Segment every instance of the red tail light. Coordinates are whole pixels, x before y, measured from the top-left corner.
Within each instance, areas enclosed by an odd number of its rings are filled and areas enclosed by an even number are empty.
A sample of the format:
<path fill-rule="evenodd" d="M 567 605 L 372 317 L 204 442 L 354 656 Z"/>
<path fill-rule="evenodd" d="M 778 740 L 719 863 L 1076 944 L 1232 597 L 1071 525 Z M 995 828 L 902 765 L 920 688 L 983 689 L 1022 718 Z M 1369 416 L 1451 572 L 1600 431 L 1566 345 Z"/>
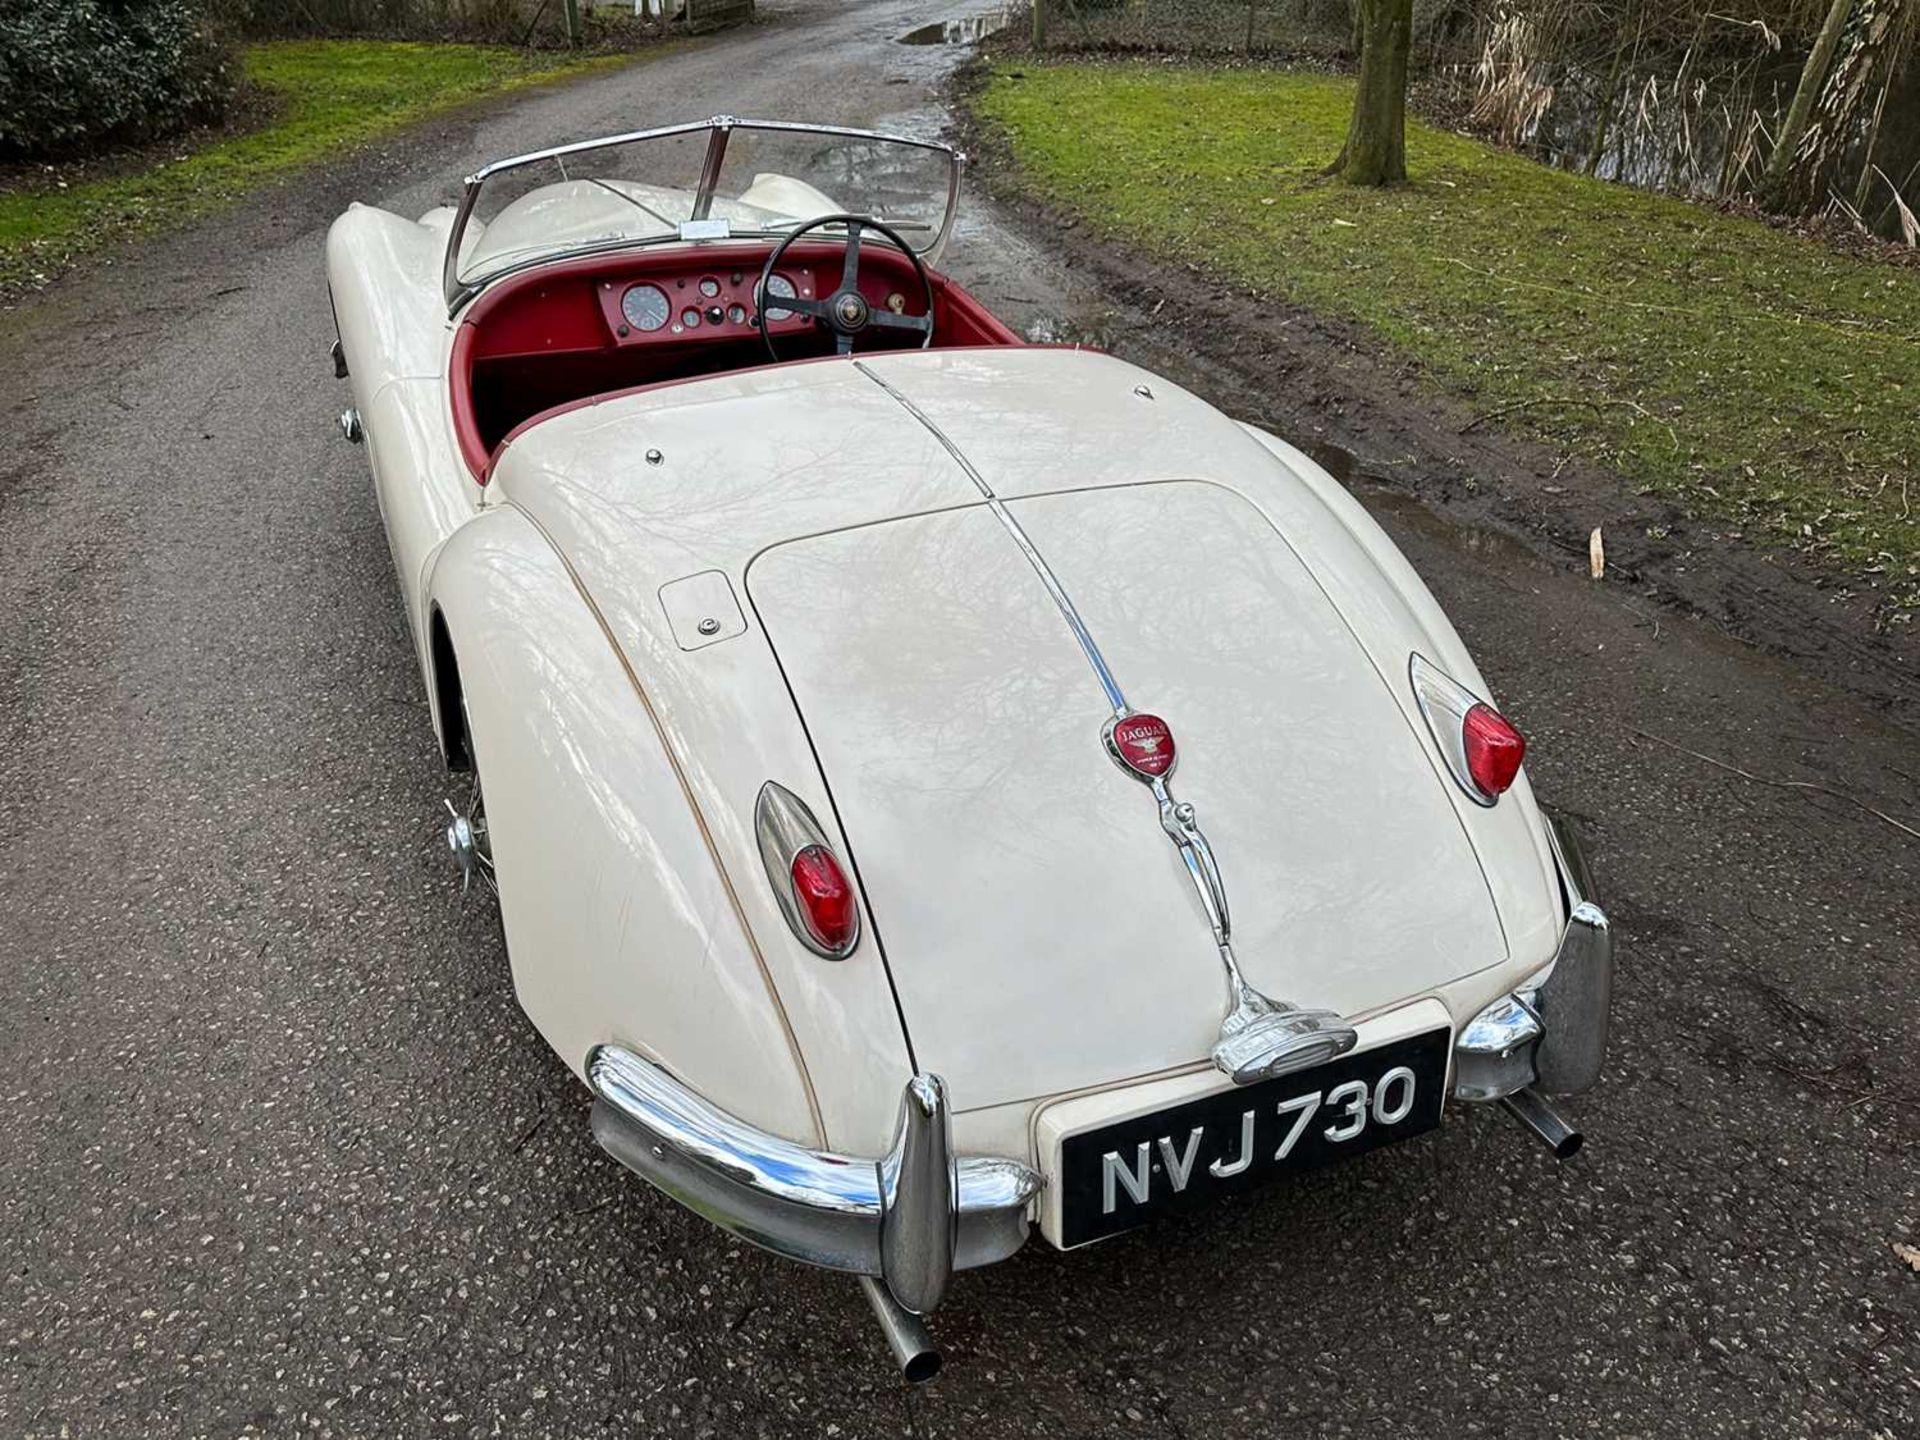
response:
<path fill-rule="evenodd" d="M 785 921 L 798 940 L 810 950 L 827 960 L 844 960 L 854 952 L 860 937 L 860 910 L 855 888 L 822 827 L 804 801 L 772 780 L 763 785 L 755 806 L 755 833 L 766 875 Z"/>
<path fill-rule="evenodd" d="M 791 864 L 793 892 L 799 906 L 799 916 L 812 938 L 827 951 L 838 953 L 847 950 L 857 934 L 858 911 L 853 888 L 835 856 L 822 845 L 808 845 L 793 856 Z"/>
<path fill-rule="evenodd" d="M 1463 793 L 1482 807 L 1491 807 L 1511 787 L 1521 767 L 1526 747 L 1523 737 L 1508 720 L 1479 697 L 1416 653 L 1410 656 L 1409 673 L 1415 696 L 1442 760 Z"/>
<path fill-rule="evenodd" d="M 1514 726 L 1495 710 L 1483 702 L 1471 705 L 1463 718 L 1463 735 L 1466 763 L 1475 784 L 1489 797 L 1497 797 L 1511 786 L 1522 764 L 1526 747 L 1524 739 Z"/>

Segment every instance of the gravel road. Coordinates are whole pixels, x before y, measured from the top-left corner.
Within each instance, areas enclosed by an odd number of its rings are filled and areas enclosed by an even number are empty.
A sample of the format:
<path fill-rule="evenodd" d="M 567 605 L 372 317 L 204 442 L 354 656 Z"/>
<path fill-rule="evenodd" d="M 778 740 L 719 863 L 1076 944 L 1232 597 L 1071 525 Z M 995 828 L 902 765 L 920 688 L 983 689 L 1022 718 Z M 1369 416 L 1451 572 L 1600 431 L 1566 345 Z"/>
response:
<path fill-rule="evenodd" d="M 1002 1268 L 963 1276 L 937 1324 L 951 1367 L 931 1391 L 899 1389 L 854 1286 L 735 1246 L 617 1169 L 589 1140 L 584 1096 L 519 1015 L 490 911 L 457 895 L 435 822 L 445 781 L 429 733 L 362 453 L 338 443 L 320 241 L 350 197 L 417 214 L 483 159 L 585 134 L 725 111 L 937 129 L 952 50 L 892 43 L 939 6 L 792 0 L 768 22 L 596 80 L 451 118 L 196 227 L 117 255 L 0 318 L 0 1338 L 0 1433 L 9 1436 L 961 1436 L 1224 1435 L 1907 1436 L 1920 1434 L 1920 1280 L 1891 1247 L 1919 1243 L 1920 842 L 1854 801 L 1920 824 L 1920 743 L 1865 704 L 1500 530 L 1461 527 L 1382 487 L 1363 492 L 1449 607 L 1532 744 L 1535 786 L 1582 819 L 1624 946 L 1614 1050 L 1603 1088 L 1570 1106 L 1590 1145 L 1563 1167 L 1498 1114 L 1459 1114 L 1435 1137 L 1065 1258 L 1036 1245 Z M 983 208 L 962 229 L 951 267 L 1015 323 L 1078 332 L 1114 319 L 1078 269 Z M 1118 348 L 1159 362 L 1181 342 L 1134 319 L 1115 326 Z"/>

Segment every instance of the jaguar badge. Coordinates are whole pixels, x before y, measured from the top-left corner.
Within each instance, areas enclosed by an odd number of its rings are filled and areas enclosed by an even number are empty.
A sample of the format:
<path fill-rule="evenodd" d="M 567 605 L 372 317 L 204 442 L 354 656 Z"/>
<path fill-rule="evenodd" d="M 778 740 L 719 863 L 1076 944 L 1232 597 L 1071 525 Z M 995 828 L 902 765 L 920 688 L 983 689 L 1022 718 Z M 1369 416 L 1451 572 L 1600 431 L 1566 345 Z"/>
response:
<path fill-rule="evenodd" d="M 1167 775 L 1173 768 L 1177 753 L 1175 740 L 1167 723 L 1155 714 L 1137 713 L 1109 722 L 1105 735 L 1108 750 L 1118 764 L 1142 780 L 1150 783 Z"/>

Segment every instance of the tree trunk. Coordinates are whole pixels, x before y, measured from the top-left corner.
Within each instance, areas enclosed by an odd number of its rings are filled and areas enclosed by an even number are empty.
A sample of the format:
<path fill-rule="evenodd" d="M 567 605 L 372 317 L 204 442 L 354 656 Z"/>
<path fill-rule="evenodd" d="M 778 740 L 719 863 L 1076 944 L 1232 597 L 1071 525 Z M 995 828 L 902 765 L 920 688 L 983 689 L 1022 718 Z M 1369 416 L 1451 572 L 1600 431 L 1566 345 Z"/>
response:
<path fill-rule="evenodd" d="M 1856 0 L 1834 0 L 1801 73 L 1793 100 L 1760 183 L 1756 199 L 1767 210 L 1783 209 L 1789 197 L 1794 158 L 1807 131 L 1815 103 L 1825 85 L 1846 23 Z"/>
<path fill-rule="evenodd" d="M 1376 186 L 1403 183 L 1407 177 L 1405 154 L 1405 113 L 1413 0 L 1355 0 L 1361 35 L 1360 67 L 1353 115 L 1345 145 L 1327 172 L 1353 184 Z"/>

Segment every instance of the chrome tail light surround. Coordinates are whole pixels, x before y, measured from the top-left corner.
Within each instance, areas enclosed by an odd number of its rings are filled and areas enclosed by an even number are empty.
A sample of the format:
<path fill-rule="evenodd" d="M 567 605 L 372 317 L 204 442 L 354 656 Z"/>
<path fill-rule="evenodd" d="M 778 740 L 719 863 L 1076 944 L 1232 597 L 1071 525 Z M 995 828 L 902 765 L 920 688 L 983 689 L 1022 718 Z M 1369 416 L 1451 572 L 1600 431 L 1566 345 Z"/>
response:
<path fill-rule="evenodd" d="M 1475 778 L 1468 757 L 1466 731 L 1468 714 L 1478 706 L 1498 716 L 1491 705 L 1414 651 L 1409 659 L 1409 677 L 1416 701 L 1453 780 L 1474 803 L 1487 809 L 1498 803 L 1499 795 L 1484 790 Z"/>
<path fill-rule="evenodd" d="M 785 919 L 796 938 L 813 953 L 829 960 L 845 960 L 858 946 L 861 928 L 857 896 L 848 933 L 838 945 L 826 944 L 814 934 L 795 887 L 794 864 L 804 851 L 816 848 L 825 852 L 852 885 L 851 876 L 811 811 L 799 797 L 773 781 L 765 782 L 756 801 L 754 822 L 757 843 L 770 886 Z"/>

